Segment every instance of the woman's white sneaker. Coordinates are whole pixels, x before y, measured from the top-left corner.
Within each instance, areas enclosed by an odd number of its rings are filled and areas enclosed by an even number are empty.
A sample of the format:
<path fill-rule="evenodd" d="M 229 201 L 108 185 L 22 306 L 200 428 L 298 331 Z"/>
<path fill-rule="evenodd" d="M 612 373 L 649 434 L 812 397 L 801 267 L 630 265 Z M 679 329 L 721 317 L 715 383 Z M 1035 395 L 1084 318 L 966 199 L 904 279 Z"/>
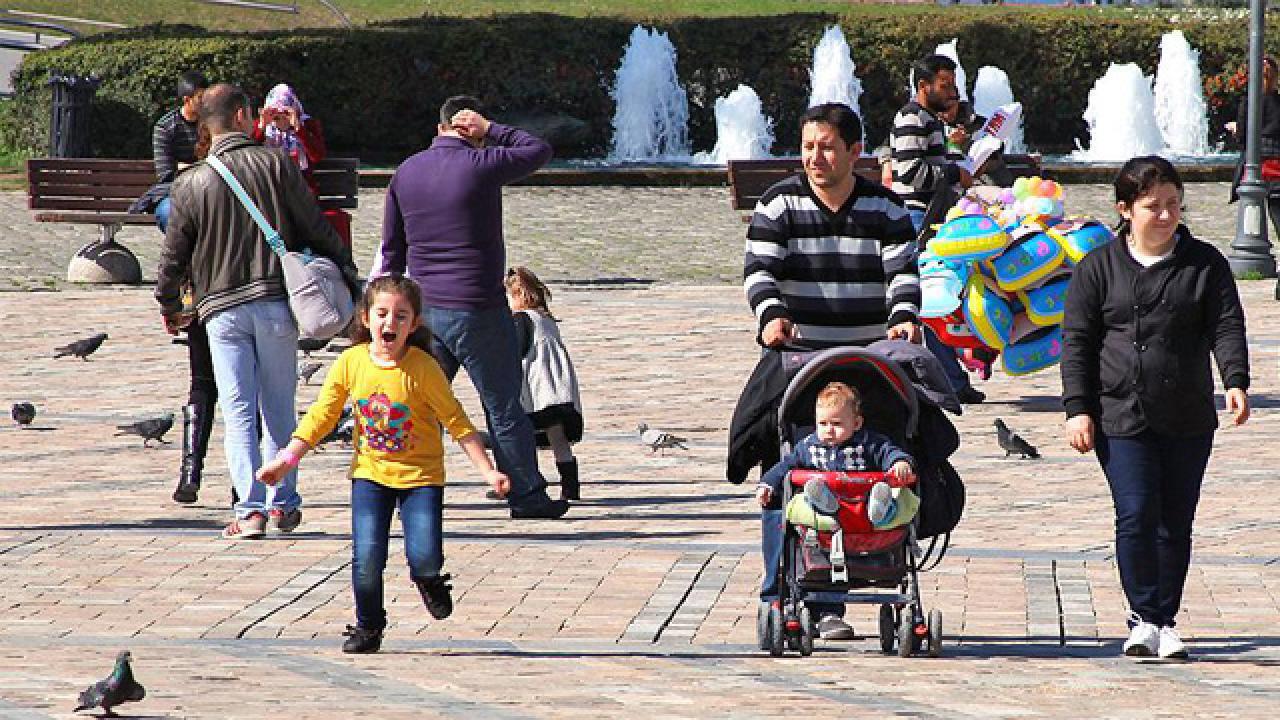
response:
<path fill-rule="evenodd" d="M 1153 624 L 1139 621 L 1132 627 L 1130 635 L 1123 647 L 1123 651 L 1126 656 L 1139 657 L 1148 657 L 1155 656 L 1159 652 L 1163 634 L 1160 628 Z"/>
<path fill-rule="evenodd" d="M 1158 654 L 1160 658 L 1169 659 L 1188 659 L 1188 654 L 1187 649 L 1175 629 L 1171 626 L 1164 626 L 1159 629 L 1158 648 Z"/>

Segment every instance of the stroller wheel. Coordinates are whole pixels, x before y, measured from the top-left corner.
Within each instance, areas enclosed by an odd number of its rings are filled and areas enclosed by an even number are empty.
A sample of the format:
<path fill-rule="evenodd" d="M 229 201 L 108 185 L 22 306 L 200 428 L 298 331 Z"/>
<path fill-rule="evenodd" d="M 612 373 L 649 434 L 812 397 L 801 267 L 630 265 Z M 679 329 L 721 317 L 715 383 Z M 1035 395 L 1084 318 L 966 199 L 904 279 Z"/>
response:
<path fill-rule="evenodd" d="M 798 640 L 798 645 L 797 649 L 802 656 L 807 657 L 812 654 L 814 647 L 813 627 L 811 621 L 811 612 L 807 606 L 803 606 L 800 611 L 799 616 L 802 628 Z"/>
<path fill-rule="evenodd" d="M 930 611 L 928 618 L 928 655 L 935 658 L 941 656 L 942 644 L 942 616 L 941 611 L 935 608 Z"/>
<path fill-rule="evenodd" d="M 768 615 L 769 645 L 768 649 L 772 657 L 780 657 L 784 654 L 786 641 L 786 631 L 780 607 L 771 604 Z"/>
<path fill-rule="evenodd" d="M 898 656 L 904 658 L 910 657 L 916 648 L 916 637 L 914 631 L 914 626 L 912 620 L 912 613 L 909 608 L 904 608 L 900 615 L 899 622 L 897 628 Z"/>
<path fill-rule="evenodd" d="M 894 610 L 892 605 L 886 603 L 880 605 L 879 612 L 879 635 L 881 651 L 885 654 L 890 654 L 893 652 L 895 643 L 895 631 L 896 625 L 894 617 Z"/>
<path fill-rule="evenodd" d="M 771 606 L 770 602 L 761 600 L 758 605 L 757 616 L 757 642 L 760 650 L 768 650 L 770 646 L 769 619 L 769 615 Z"/>

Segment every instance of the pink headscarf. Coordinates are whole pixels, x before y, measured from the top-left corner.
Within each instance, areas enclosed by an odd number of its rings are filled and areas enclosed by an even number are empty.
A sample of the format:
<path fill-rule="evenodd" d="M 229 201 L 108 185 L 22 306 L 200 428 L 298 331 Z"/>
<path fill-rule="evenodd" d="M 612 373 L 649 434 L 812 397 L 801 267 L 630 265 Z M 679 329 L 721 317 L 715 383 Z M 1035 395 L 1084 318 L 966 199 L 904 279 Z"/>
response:
<path fill-rule="evenodd" d="M 264 145 L 268 147 L 279 147 L 296 157 L 301 169 L 305 171 L 309 166 L 305 151 L 296 133 L 280 129 L 272 122 L 265 125 Z M 273 87 L 266 96 L 265 107 L 278 110 L 295 109 L 299 123 L 304 123 L 310 116 L 305 113 L 302 105 L 292 88 L 288 84 L 280 83 Z"/>

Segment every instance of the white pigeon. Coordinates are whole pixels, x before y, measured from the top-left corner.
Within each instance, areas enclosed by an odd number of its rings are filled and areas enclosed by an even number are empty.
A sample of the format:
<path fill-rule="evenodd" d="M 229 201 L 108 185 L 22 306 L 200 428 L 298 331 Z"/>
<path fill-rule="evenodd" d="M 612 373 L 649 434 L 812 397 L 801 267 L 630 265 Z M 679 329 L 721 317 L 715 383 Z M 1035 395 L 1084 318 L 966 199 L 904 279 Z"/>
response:
<path fill-rule="evenodd" d="M 662 450 L 665 455 L 665 450 L 672 448 L 688 449 L 684 443 L 687 442 L 687 438 L 674 435 L 668 432 L 652 429 L 645 423 L 640 423 L 637 428 L 640 436 L 640 442 L 650 448 L 651 452 Z"/>

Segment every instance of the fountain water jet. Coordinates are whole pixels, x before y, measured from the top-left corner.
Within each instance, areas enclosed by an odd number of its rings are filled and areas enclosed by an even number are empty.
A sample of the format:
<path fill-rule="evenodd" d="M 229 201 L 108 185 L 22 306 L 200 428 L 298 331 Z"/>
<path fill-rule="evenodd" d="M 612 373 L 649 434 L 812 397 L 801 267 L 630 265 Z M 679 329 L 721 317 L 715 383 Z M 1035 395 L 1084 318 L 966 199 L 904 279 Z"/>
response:
<path fill-rule="evenodd" d="M 676 52 L 667 34 L 637 25 L 632 32 L 619 67 L 611 97 L 615 100 L 614 133 L 607 159 L 611 162 L 646 161 L 688 162 L 689 158 L 688 121 L 689 113 L 686 91 L 680 86 L 676 70 Z"/>
<path fill-rule="evenodd" d="M 993 66 L 983 66 L 978 71 L 974 84 L 973 105 L 975 113 L 989 119 L 997 108 L 1015 101 L 1007 74 L 1002 70 Z M 1008 140 L 1004 149 L 1006 153 L 1025 153 L 1024 131 L 1022 121 L 1020 117 L 1017 126 Z"/>
<path fill-rule="evenodd" d="M 952 59 L 956 65 L 955 78 L 960 100 L 965 101 L 969 100 L 969 96 L 967 90 L 967 76 L 958 56 L 958 38 L 954 38 L 948 43 L 939 44 L 935 50 L 936 54 L 943 55 Z M 912 91 L 914 95 L 914 86 Z"/>
<path fill-rule="evenodd" d="M 863 91 L 861 82 L 856 75 L 856 66 L 851 55 L 851 51 L 842 31 L 837 24 L 828 27 L 815 49 L 812 69 L 810 75 L 812 89 L 808 107 L 830 102 L 844 103 L 854 110 L 861 121 L 860 97 Z"/>
<path fill-rule="evenodd" d="M 1199 51 L 1193 49 L 1181 31 L 1177 30 L 1163 34 L 1161 42 L 1161 57 L 1157 68 L 1154 92 L 1155 117 L 1165 145 L 1169 153 L 1180 156 L 1197 156 L 1209 153 L 1207 110 L 1199 68 Z"/>
<path fill-rule="evenodd" d="M 768 158 L 774 141 L 774 121 L 764 114 L 760 98 L 753 89 L 745 85 L 740 85 L 726 97 L 716 98 L 715 109 L 717 140 L 714 148 L 710 153 L 702 152 L 696 153 L 692 160 L 694 164 L 725 164 L 730 160 Z"/>
<path fill-rule="evenodd" d="M 1163 142 L 1154 111 L 1155 102 L 1151 87 L 1151 81 L 1135 63 L 1117 64 L 1113 63 L 1089 92 L 1087 107 L 1083 117 L 1090 130 L 1090 145 L 1088 149 L 1081 148 L 1071 154 L 1073 159 L 1094 162 L 1123 162 L 1135 156 L 1153 154 L 1162 151 Z"/>

